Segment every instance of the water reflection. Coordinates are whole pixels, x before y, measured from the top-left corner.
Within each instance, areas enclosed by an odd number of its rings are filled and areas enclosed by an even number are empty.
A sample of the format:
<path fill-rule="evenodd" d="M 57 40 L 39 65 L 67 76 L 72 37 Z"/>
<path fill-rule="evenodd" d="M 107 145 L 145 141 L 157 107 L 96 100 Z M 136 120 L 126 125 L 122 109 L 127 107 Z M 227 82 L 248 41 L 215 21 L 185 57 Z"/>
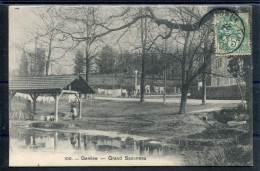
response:
<path fill-rule="evenodd" d="M 10 129 L 10 145 L 13 150 L 16 146 L 19 150 L 23 149 L 37 151 L 42 152 L 46 151 L 65 152 L 71 150 L 75 152 L 84 152 L 88 151 L 120 153 L 125 155 L 133 154 L 131 155 L 146 156 L 162 156 L 175 155 L 178 147 L 175 145 L 163 144 L 150 140 L 136 140 L 130 137 L 125 138 L 121 137 L 113 137 L 102 135 L 91 135 L 74 132 L 57 132 L 43 131 L 31 129 Z"/>

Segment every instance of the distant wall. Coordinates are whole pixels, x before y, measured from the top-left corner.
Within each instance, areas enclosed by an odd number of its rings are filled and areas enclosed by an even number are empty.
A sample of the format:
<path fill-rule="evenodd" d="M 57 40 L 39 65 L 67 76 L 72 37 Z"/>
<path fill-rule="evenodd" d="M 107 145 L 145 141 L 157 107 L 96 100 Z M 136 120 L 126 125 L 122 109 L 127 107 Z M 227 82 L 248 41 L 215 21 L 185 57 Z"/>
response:
<path fill-rule="evenodd" d="M 239 89 L 237 85 L 234 85 L 230 86 L 221 86 L 213 87 L 207 86 L 206 91 L 206 95 L 207 99 L 218 99 L 222 100 L 226 99 L 233 100 L 240 100 L 241 98 L 239 91 Z M 191 93 L 190 98 L 199 99 L 201 99 L 202 95 L 202 87 L 199 91 L 197 85 L 196 87 L 194 86 L 195 87 L 190 87 L 190 91 L 189 92 Z M 241 87 L 242 95 L 243 93 L 243 98 L 245 98 L 245 94 L 246 88 L 244 85 L 239 87 Z"/>
<path fill-rule="evenodd" d="M 134 89 L 135 79 L 134 75 L 130 75 L 116 74 L 117 75 L 111 74 L 93 74 L 89 75 L 89 85 L 95 89 L 99 88 L 108 89 L 116 89 L 120 88 L 127 89 Z M 164 80 L 162 76 L 161 77 L 157 76 L 153 77 L 149 75 L 148 74 L 145 78 L 145 85 L 151 85 L 163 87 L 164 85 Z M 175 79 L 167 79 L 167 87 L 180 87 L 181 83 L 181 80 L 177 78 Z M 141 81 L 140 75 L 137 80 L 137 84 L 140 85 L 140 79 Z M 85 78 L 84 74 L 83 77 Z"/>
<path fill-rule="evenodd" d="M 102 89 L 98 88 L 97 93 L 100 94 L 105 95 L 109 95 L 117 97 L 122 96 L 126 97 L 126 91 L 127 93 L 126 89 Z"/>

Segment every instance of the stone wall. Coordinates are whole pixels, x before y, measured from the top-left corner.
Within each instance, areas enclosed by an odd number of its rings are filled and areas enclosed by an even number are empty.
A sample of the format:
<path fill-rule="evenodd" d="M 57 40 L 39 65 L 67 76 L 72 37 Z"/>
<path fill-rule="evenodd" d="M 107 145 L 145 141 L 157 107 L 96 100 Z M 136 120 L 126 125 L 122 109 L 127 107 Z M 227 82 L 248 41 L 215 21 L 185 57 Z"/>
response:
<path fill-rule="evenodd" d="M 208 86 L 207 85 L 206 92 L 207 99 L 211 99 L 228 100 L 240 100 L 241 98 L 241 97 L 238 86 L 237 85 L 234 85 L 230 86 L 218 86 L 214 87 Z M 190 98 L 197 99 L 201 99 L 202 95 L 202 89 L 198 90 L 198 87 L 193 87 L 195 86 L 191 87 L 190 86 L 189 92 L 191 93 Z M 240 86 L 242 93 L 244 99 L 245 97 L 245 93 L 246 89 L 245 85 L 241 86 Z"/>
<path fill-rule="evenodd" d="M 122 88 L 126 89 L 130 88 L 134 88 L 135 84 L 135 79 L 134 75 L 127 75 L 119 74 L 115 75 L 111 74 L 93 74 L 89 76 L 89 85 L 94 88 L 96 89 L 99 88 L 109 89 L 116 88 Z M 163 87 L 164 85 L 164 80 L 163 76 L 156 76 L 154 77 L 150 76 L 146 76 L 145 81 L 145 85 L 150 85 Z M 181 87 L 181 80 L 177 78 L 175 79 L 170 79 L 168 78 L 166 82 L 167 83 L 167 87 Z M 138 75 L 137 84 L 140 85 L 140 80 L 142 79 Z M 85 77 L 84 75 L 83 78 Z"/>

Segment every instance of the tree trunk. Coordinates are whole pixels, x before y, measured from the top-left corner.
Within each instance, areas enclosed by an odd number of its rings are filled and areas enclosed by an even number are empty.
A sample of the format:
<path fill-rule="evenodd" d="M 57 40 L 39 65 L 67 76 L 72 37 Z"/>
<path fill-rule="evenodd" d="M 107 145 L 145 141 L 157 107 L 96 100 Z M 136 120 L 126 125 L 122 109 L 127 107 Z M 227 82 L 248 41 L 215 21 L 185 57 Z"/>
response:
<path fill-rule="evenodd" d="M 114 89 L 115 85 L 116 74 L 113 70 L 112 72 L 112 89 Z"/>
<path fill-rule="evenodd" d="M 49 68 L 50 62 L 52 51 L 51 47 L 52 45 L 52 41 L 50 38 L 49 46 L 49 50 L 47 58 L 46 67 L 46 76 L 47 76 L 49 72 Z"/>
<path fill-rule="evenodd" d="M 30 58 L 31 65 L 30 74 L 32 77 L 33 73 L 33 60 L 32 62 L 33 59 L 30 55 L 31 60 Z"/>
<path fill-rule="evenodd" d="M 185 84 L 183 86 L 182 84 L 181 97 L 181 101 L 180 105 L 179 114 L 185 114 L 185 111 L 187 99 L 187 95 L 189 86 Z"/>
<path fill-rule="evenodd" d="M 141 71 L 142 69 L 141 74 L 141 84 L 140 89 L 141 87 L 141 93 L 140 102 L 144 102 L 145 85 L 145 58 L 144 60 L 145 56 L 145 52 L 146 54 L 145 49 L 146 45 L 147 31 L 147 22 L 146 17 L 145 19 L 141 19 L 141 35 L 142 51 L 142 63 L 141 67 L 142 65 Z M 141 16 L 142 14 L 142 8 L 141 10 Z"/>
<path fill-rule="evenodd" d="M 87 60 L 86 63 L 86 80 L 88 83 L 89 79 L 89 60 Z"/>
<path fill-rule="evenodd" d="M 164 89 L 163 100 L 163 104 L 167 103 L 166 102 L 166 78 L 167 74 L 166 76 L 167 68 L 166 70 L 167 66 L 167 63 L 166 56 L 165 54 L 164 57 Z M 166 40 L 165 38 L 164 45 L 164 50 L 166 55 L 167 52 L 166 48 L 167 48 L 166 44 Z"/>
<path fill-rule="evenodd" d="M 206 74 L 207 73 L 203 72 L 202 77 L 202 105 L 206 105 Z"/>
<path fill-rule="evenodd" d="M 145 49 L 143 47 L 142 58 L 142 65 L 141 80 L 141 84 L 140 89 L 141 87 L 141 95 L 140 102 L 144 102 L 144 99 L 145 87 L 144 83 L 145 79 L 144 66 L 145 68 L 144 63 L 145 65 L 144 58 Z"/>
<path fill-rule="evenodd" d="M 35 53 L 34 66 L 34 75 L 37 75 L 37 36 L 35 39 Z"/>
<path fill-rule="evenodd" d="M 141 90 L 141 95 L 140 102 L 144 102 L 144 94 L 145 90 L 144 83 L 144 79 L 145 75 L 144 70 L 145 65 L 144 67 L 144 62 L 145 48 L 143 48 L 142 53 L 142 65 L 141 80 L 141 88 L 140 86 Z"/>
<path fill-rule="evenodd" d="M 188 88 L 189 88 L 189 84 L 187 84 L 187 78 L 186 80 L 187 75 L 186 70 L 186 50 L 188 45 L 189 35 L 190 37 L 190 32 L 188 31 L 185 37 L 185 41 L 183 51 L 183 57 L 181 63 L 182 80 L 182 84 L 181 97 L 181 101 L 180 105 L 179 114 L 185 114 L 185 110 L 187 98 Z"/>
<path fill-rule="evenodd" d="M 86 57 L 86 82 L 90 81 L 89 80 L 89 74 L 90 68 L 89 53 L 89 44 L 90 43 L 86 42 L 86 47 L 85 51 L 86 55 L 85 53 Z"/>
<path fill-rule="evenodd" d="M 164 74 L 164 89 L 163 100 L 163 104 L 167 103 L 166 102 L 166 69 L 165 67 Z"/>
<path fill-rule="evenodd" d="M 50 63 L 48 59 L 47 58 L 46 67 L 46 71 L 45 75 L 47 76 L 48 75 L 49 67 Z"/>

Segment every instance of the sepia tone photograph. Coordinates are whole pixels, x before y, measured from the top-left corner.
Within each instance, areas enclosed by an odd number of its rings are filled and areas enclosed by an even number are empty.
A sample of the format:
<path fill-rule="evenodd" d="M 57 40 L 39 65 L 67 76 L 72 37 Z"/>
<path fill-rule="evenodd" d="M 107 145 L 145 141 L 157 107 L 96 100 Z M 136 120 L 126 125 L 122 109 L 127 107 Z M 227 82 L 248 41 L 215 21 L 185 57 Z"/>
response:
<path fill-rule="evenodd" d="M 9 166 L 16 166 L 173 166 L 253 166 L 253 117 L 252 72 L 251 26 L 252 6 L 238 6 L 159 5 L 155 6 L 119 5 L 115 6 L 105 5 L 54 5 L 50 6 L 44 5 L 34 6 L 9 6 Z"/>

